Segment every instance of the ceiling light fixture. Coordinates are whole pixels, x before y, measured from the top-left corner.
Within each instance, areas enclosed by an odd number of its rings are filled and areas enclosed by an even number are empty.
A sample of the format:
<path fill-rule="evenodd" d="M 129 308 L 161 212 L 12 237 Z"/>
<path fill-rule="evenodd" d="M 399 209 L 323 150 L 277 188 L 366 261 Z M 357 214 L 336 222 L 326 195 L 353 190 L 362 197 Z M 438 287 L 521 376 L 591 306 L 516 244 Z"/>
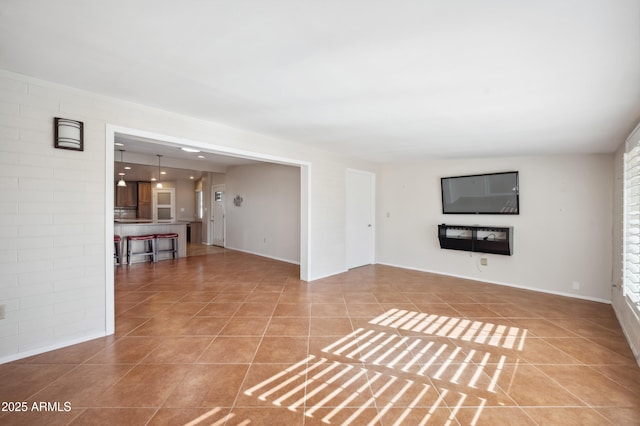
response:
<path fill-rule="evenodd" d="M 127 185 L 124 179 L 124 173 L 119 173 L 120 177 L 120 179 L 118 182 L 117 186 L 120 187 L 126 187 Z M 123 154 L 124 150 L 120 149 L 121 157 L 121 163 L 123 163 Z"/>
<path fill-rule="evenodd" d="M 196 153 L 200 152 L 200 150 L 192 148 L 186 147 L 181 147 L 181 151 L 182 150 L 186 152 L 192 153 Z"/>
<path fill-rule="evenodd" d="M 159 179 L 161 174 L 160 168 L 161 166 L 160 164 L 162 155 L 157 155 L 158 157 L 158 181 L 156 185 L 156 188 L 160 189 L 163 188 L 163 184 L 161 183 Z"/>

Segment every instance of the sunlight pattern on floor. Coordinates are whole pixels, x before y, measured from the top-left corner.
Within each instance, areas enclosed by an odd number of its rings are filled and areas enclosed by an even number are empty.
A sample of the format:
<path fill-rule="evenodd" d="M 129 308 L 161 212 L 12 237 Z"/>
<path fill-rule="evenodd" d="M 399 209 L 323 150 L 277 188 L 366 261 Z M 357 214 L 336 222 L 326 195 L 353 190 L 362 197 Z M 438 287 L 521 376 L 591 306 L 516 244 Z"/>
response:
<path fill-rule="evenodd" d="M 227 414 L 220 418 L 216 419 L 220 414 L 223 410 L 220 408 L 214 408 L 187 423 L 183 426 L 195 426 L 199 425 L 206 424 L 210 426 L 220 426 L 224 425 L 236 415 L 232 414 Z"/>
<path fill-rule="evenodd" d="M 412 373 L 423 376 L 427 375 L 433 379 L 442 380 L 448 376 L 451 383 L 458 384 L 463 372 L 468 368 L 476 369 L 472 380 L 465 385 L 475 388 L 478 377 L 483 373 L 491 376 L 493 385 L 486 389 L 492 392 L 506 359 L 504 355 L 497 355 L 472 349 L 466 354 L 458 347 L 454 347 L 446 343 L 440 343 L 422 338 L 402 336 L 383 332 L 359 328 L 352 333 L 323 348 L 322 351 L 355 360 L 397 369 L 403 372 Z M 455 371 L 447 376 L 447 369 Z M 430 370 L 436 368 L 435 372 Z"/>
<path fill-rule="evenodd" d="M 463 407 L 476 410 L 474 417 L 476 422 L 489 399 L 493 405 L 500 400 L 498 383 L 508 356 L 478 349 L 478 344 L 522 351 L 528 330 L 502 325 L 396 309 L 392 309 L 370 321 L 375 329 L 359 328 L 322 348 L 323 356 L 312 355 L 246 390 L 245 394 L 293 411 L 301 410 L 309 418 L 322 411 L 322 422 L 330 424 L 343 409 L 351 407 L 350 417 L 340 423 L 347 425 L 369 408 L 375 408 L 377 413 L 371 424 L 376 424 L 398 401 L 412 398 L 394 424 L 399 425 L 418 407 L 429 409 L 419 423 L 426 424 L 434 411 L 444 406 L 452 412 L 446 423 L 453 423 L 457 412 Z M 465 341 L 471 345 L 464 348 L 453 344 L 450 339 Z M 401 335 L 399 329 L 418 335 Z"/>
<path fill-rule="evenodd" d="M 401 330 L 421 333 L 436 336 L 445 337 L 510 349 L 522 350 L 527 336 L 527 330 L 516 327 L 466 319 L 397 309 L 390 310 L 370 321 L 371 324 L 379 325 Z"/>
<path fill-rule="evenodd" d="M 394 424 L 399 425 L 415 407 L 430 407 L 422 419 L 425 424 L 437 408 L 448 406 L 445 401 L 448 394 L 456 392 L 446 389 L 439 391 L 429 384 L 375 371 L 354 365 L 313 356 L 309 357 L 284 370 L 280 373 L 246 390 L 245 395 L 254 396 L 263 401 L 271 399 L 274 405 L 286 407 L 293 411 L 305 409 L 306 417 L 313 417 L 322 408 L 330 411 L 321 418 L 324 423 L 331 424 L 338 413 L 347 407 L 358 408 L 341 424 L 349 424 L 365 410 L 374 407 L 377 400 L 389 401 L 382 407 L 378 407 L 379 412 L 371 423 L 376 423 L 388 410 L 394 407 L 394 402 L 411 395 L 411 401 Z M 465 404 L 466 394 L 458 392 L 456 407 L 449 406 L 452 411 L 451 421 L 457 410 Z M 483 407 L 485 399 L 480 399 L 471 406 Z"/>

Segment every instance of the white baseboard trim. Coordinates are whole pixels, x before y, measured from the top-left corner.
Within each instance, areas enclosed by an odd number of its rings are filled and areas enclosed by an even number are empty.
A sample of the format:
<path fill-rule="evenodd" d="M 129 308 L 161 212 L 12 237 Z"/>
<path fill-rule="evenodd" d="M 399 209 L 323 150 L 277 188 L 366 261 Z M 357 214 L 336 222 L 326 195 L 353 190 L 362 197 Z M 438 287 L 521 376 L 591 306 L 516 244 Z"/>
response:
<path fill-rule="evenodd" d="M 300 265 L 300 262 L 289 259 L 286 259 L 273 256 L 270 256 L 263 253 L 255 252 L 247 250 L 236 248 L 229 246 L 225 246 L 224 248 L 245 253 L 254 255 L 271 259 L 288 263 L 298 265 Z"/>
<path fill-rule="evenodd" d="M 576 294 L 560 292 L 537 288 L 519 285 L 517 284 L 502 282 L 455 274 L 446 273 L 439 271 L 425 269 L 389 263 L 378 262 L 378 264 L 388 266 L 417 271 L 437 274 L 447 276 L 464 279 L 498 285 L 521 289 L 526 290 L 555 295 L 602 303 L 612 304 L 611 300 L 578 295 Z"/>
<path fill-rule="evenodd" d="M 226 249 L 232 250 L 245 253 L 267 258 L 284 262 L 297 265 L 300 265 L 300 262 L 266 255 L 262 253 L 236 248 L 229 246 L 225 246 Z M 344 273 L 348 271 L 348 269 L 344 269 L 338 271 L 318 276 L 311 277 L 308 283 L 312 283 L 314 281 L 333 276 Z"/>
<path fill-rule="evenodd" d="M 315 276 L 308 282 L 312 284 L 313 284 L 313 281 L 321 280 L 322 279 L 337 275 L 347 272 L 348 272 L 348 269 L 344 269 L 339 271 L 323 275 L 319 276 Z"/>
<path fill-rule="evenodd" d="M 0 364 L 2 364 L 14 361 L 32 356 L 37 355 L 54 350 L 60 349 L 65 347 L 108 336 L 108 333 L 94 333 L 88 335 L 73 339 L 34 349 L 20 352 L 0 358 Z"/>

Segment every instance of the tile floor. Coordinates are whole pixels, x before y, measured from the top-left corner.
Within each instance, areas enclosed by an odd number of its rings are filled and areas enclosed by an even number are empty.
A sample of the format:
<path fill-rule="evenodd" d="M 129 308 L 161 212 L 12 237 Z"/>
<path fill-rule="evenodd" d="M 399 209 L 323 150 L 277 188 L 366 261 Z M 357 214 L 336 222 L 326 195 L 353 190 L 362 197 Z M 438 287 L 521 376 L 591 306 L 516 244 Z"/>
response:
<path fill-rule="evenodd" d="M 567 425 L 640 424 L 640 370 L 623 336 L 611 306 L 385 266 L 369 266 L 311 283 L 299 282 L 297 266 L 222 249 L 213 254 L 116 268 L 116 334 L 0 366 L 0 401 L 28 403 L 30 408 L 26 413 L 0 413 L 0 424 L 104 425 L 469 425 Z M 60 403 L 59 411 L 39 412 L 30 410 L 34 402 Z"/>

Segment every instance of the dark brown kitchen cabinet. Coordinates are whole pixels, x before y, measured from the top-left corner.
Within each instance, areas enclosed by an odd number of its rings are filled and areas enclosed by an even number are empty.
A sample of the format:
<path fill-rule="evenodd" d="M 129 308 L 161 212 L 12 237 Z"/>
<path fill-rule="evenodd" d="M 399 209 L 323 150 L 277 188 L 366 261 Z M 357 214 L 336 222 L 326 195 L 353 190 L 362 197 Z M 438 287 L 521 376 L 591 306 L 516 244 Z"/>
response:
<path fill-rule="evenodd" d="M 115 207 L 137 207 L 138 190 L 137 186 L 135 182 L 128 182 L 126 187 L 115 186 Z"/>
<path fill-rule="evenodd" d="M 138 182 L 138 186 L 137 188 L 138 192 L 137 209 L 137 218 L 148 219 L 152 219 L 152 197 L 151 182 Z"/>

